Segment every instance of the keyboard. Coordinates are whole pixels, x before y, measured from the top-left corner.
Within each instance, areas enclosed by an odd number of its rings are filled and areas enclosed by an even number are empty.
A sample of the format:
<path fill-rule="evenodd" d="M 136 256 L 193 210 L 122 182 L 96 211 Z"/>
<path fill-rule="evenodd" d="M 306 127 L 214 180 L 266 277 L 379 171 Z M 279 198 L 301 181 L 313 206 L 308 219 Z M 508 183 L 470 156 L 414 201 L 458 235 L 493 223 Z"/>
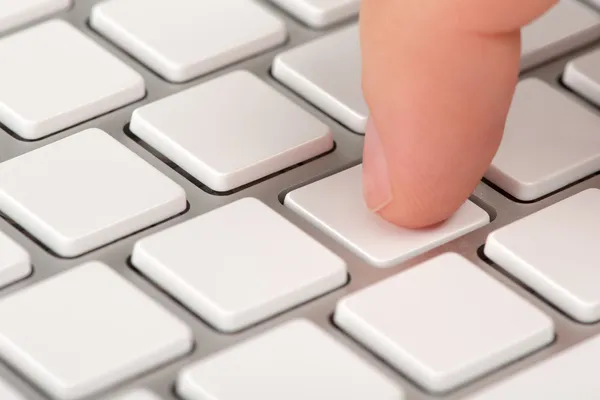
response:
<path fill-rule="evenodd" d="M 358 0 L 0 0 L 0 400 L 410 400 L 599 399 L 600 391 L 600 276 L 595 249 L 600 231 L 600 1 L 560 0 L 552 10 L 523 29 L 521 73 L 500 149 L 473 195 L 445 222 L 429 229 L 409 230 L 393 226 L 367 210 L 361 194 L 361 156 L 368 109 L 361 92 L 361 70 L 357 20 Z"/>

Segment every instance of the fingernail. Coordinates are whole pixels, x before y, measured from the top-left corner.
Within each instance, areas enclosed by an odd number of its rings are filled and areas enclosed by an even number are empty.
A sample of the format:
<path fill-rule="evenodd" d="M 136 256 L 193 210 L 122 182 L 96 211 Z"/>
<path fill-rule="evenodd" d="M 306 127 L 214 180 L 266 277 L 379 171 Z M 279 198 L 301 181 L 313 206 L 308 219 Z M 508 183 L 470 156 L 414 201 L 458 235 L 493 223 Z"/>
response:
<path fill-rule="evenodd" d="M 363 153 L 363 189 L 366 202 L 369 209 L 374 212 L 378 212 L 392 202 L 393 196 L 388 170 L 388 166 L 379 133 L 372 120 L 368 120 L 365 135 L 365 143 Z"/>

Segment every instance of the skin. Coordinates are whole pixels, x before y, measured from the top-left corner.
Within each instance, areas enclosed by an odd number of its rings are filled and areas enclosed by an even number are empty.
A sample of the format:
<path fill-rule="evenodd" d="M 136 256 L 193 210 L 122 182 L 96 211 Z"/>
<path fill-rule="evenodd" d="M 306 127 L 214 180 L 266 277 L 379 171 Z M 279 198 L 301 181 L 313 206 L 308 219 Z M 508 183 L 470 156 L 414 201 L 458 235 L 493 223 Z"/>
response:
<path fill-rule="evenodd" d="M 363 161 L 363 183 L 365 200 L 370 209 L 394 224 L 408 228 L 422 228 L 437 224 L 447 219 L 462 205 L 480 181 L 498 149 L 519 74 L 520 49 L 520 29 L 556 5 L 556 0 L 362 0 L 360 21 L 364 95 L 371 114 L 365 138 Z"/>

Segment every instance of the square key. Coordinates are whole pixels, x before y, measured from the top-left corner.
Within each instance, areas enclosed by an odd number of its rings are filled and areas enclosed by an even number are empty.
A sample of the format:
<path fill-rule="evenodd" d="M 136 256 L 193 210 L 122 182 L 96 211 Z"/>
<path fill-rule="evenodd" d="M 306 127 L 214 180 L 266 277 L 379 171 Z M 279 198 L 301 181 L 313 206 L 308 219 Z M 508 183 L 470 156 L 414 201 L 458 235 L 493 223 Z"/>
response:
<path fill-rule="evenodd" d="M 310 321 L 301 319 L 289 322 L 189 366 L 182 371 L 176 385 L 177 394 L 185 400 L 366 400 L 405 400 L 405 391 Z"/>
<path fill-rule="evenodd" d="M 130 126 L 133 133 L 182 168 L 199 181 L 215 191 L 224 192 L 232 190 L 327 152 L 333 147 L 332 133 L 328 127 L 310 114 L 252 74 L 246 71 L 236 71 L 144 106 L 134 111 Z"/>
<path fill-rule="evenodd" d="M 143 97 L 145 93 L 145 83 L 139 74 L 68 23 L 61 20 L 52 20 L 0 39 L 0 121 L 21 138 L 31 140 L 39 139 L 131 103 Z"/>
<path fill-rule="evenodd" d="M 458 254 L 446 253 L 348 296 L 339 301 L 333 320 L 339 327 L 383 359 L 426 389 L 433 392 L 444 392 L 452 390 L 507 364 L 529 354 L 553 341 L 554 329 L 552 320 L 526 301 Z"/>
<path fill-rule="evenodd" d="M 532 201 L 549 194 L 600 170 L 600 117 L 570 96 L 535 78 L 530 78 L 519 82 L 509 111 L 502 141 L 492 162 L 485 175 L 488 180 L 512 196 L 523 201 Z"/>
<path fill-rule="evenodd" d="M 488 258 L 570 316 L 583 323 L 600 322 L 600 273 L 597 256 L 597 244 L 600 237 L 600 190 L 593 188 L 584 191 L 500 228 L 488 236 L 484 251 Z"/>
<path fill-rule="evenodd" d="M 187 206 L 185 193 L 182 188 L 106 133 L 97 129 L 88 129 L 0 164 L 0 210 L 52 251 L 63 257 L 74 257 L 90 251 L 157 223 L 184 211 Z"/>
<path fill-rule="evenodd" d="M 0 303 L 0 357 L 54 398 L 62 400 L 71 400 L 91 395 L 152 369 L 156 368 L 190 351 L 193 343 L 192 330 L 103 263 L 90 262 L 55 276 L 2 299 Z"/>
<path fill-rule="evenodd" d="M 107 0 L 101 2 L 92 8 L 90 20 L 91 26 L 167 80 L 175 82 L 183 82 L 200 76 L 263 52 L 283 43 L 287 36 L 285 24 L 255 0 Z"/>
<path fill-rule="evenodd" d="M 274 58 L 272 73 L 275 78 L 336 120 L 350 129 L 361 134 L 365 132 L 369 111 L 363 96 L 361 75 L 362 71 L 359 32 L 358 25 L 355 24 L 281 53 Z"/>
<path fill-rule="evenodd" d="M 303 22 L 313 27 L 318 28 L 326 27 L 344 20 L 351 17 L 358 15 L 360 4 L 360 0 L 270 0 Z"/>
<path fill-rule="evenodd" d="M 394 266 L 473 231 L 489 223 L 489 214 L 469 200 L 450 218 L 435 227 L 417 230 L 401 228 L 387 222 L 368 209 L 363 199 L 362 180 L 362 166 L 359 165 L 290 192 L 285 198 L 285 205 L 295 211 L 340 242 L 371 265 L 384 268 Z"/>
<path fill-rule="evenodd" d="M 0 34 L 28 23 L 41 19 L 59 11 L 64 10 L 68 8 L 72 0 L 0 0 Z"/>
<path fill-rule="evenodd" d="M 31 261 L 28 252 L 7 235 L 0 231 L 0 289 L 30 275 L 32 271 Z"/>
<path fill-rule="evenodd" d="M 228 332 L 237 331 L 340 287 L 347 282 L 347 271 L 345 262 L 326 248 L 257 199 L 245 198 L 143 239 L 135 245 L 132 258 L 133 265 L 155 283 L 217 329 Z"/>

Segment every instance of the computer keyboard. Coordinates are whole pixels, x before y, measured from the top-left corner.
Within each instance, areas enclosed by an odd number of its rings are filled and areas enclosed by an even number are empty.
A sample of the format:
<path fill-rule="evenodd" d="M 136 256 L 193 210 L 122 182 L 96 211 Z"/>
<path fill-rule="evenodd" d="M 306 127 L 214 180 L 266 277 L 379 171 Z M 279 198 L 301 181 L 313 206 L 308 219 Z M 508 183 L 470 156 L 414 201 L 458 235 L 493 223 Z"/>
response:
<path fill-rule="evenodd" d="M 429 229 L 411 230 L 394 227 L 365 208 L 361 185 L 361 155 L 368 109 L 362 95 L 356 0 L 0 0 L 0 400 L 501 400 L 600 399 L 600 381 L 595 376 L 600 364 L 600 274 L 596 270 L 595 240 L 600 237 L 600 1 L 564 0 L 523 30 L 522 72 L 500 149 L 480 185 L 450 220 Z"/>

